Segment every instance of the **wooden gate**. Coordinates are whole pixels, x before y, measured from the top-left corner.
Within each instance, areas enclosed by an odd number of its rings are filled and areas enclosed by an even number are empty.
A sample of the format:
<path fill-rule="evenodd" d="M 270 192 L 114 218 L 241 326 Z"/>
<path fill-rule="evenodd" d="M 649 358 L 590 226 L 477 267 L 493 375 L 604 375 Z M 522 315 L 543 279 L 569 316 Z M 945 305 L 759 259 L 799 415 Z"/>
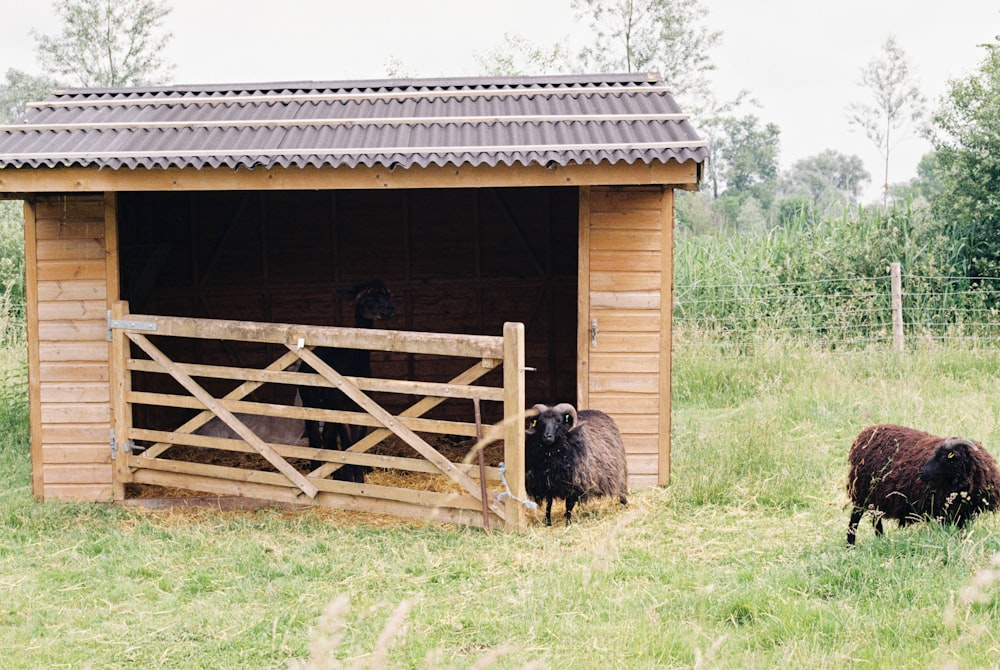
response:
<path fill-rule="evenodd" d="M 148 484 L 291 503 L 306 503 L 346 509 L 517 530 L 526 527 L 523 457 L 524 365 L 524 324 L 505 323 L 503 337 L 477 336 L 202 319 L 130 314 L 126 302 L 117 302 L 109 315 L 109 334 L 112 340 L 112 397 L 115 449 L 115 499 L 122 500 L 128 483 Z M 318 346 L 472 359 L 472 364 L 447 382 L 344 377 L 328 366 L 311 350 Z M 249 414 L 360 425 L 375 429 L 345 452 L 265 442 L 241 418 Z M 175 361 L 164 353 L 160 338 L 261 343 L 284 348 L 284 352 L 261 369 Z M 504 444 L 501 467 L 450 460 L 421 435 L 461 436 L 473 441 L 484 432 L 478 422 L 480 401 L 502 402 L 503 420 L 484 431 Z M 264 384 L 325 386 L 339 389 L 365 411 L 358 413 L 244 400 Z M 346 464 L 409 473 L 443 475 L 446 490 L 421 490 L 401 484 L 359 483 L 329 479 L 329 475 Z M 199 413 L 176 428 L 166 430 L 134 426 L 133 409 L 138 406 L 195 410 Z M 170 457 L 179 444 L 205 453 L 257 455 L 258 467 L 219 465 L 207 459 L 185 460 Z M 472 422 L 426 418 L 427 414 L 445 400 L 468 400 Z M 166 392 L 133 389 L 133 374 L 167 375 L 183 390 Z M 420 455 L 416 458 L 368 452 L 392 435 Z M 216 416 L 241 439 L 203 436 L 193 432 Z M 375 392 L 418 399 L 394 414 L 371 397 Z M 502 387 L 474 384 L 497 366 L 502 366 Z M 206 387 L 221 380 L 236 387 L 216 398 Z M 315 373 L 287 370 L 301 358 Z M 319 467 L 303 466 L 303 462 L 323 462 Z"/>

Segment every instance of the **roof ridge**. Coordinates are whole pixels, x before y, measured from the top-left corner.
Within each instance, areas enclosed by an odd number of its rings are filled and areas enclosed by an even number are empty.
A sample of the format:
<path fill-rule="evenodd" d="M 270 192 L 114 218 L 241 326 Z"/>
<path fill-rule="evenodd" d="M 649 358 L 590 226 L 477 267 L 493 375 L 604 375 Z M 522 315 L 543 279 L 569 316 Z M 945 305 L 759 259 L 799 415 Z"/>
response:
<path fill-rule="evenodd" d="M 152 93 L 277 91 L 302 90 L 354 90 L 387 89 L 392 90 L 448 88 L 480 88 L 487 87 L 506 88 L 526 86 L 606 85 L 623 84 L 663 84 L 662 79 L 657 73 L 635 73 L 561 74 L 554 75 L 442 77 L 428 78 L 395 78 L 352 80 L 316 80 L 234 83 L 179 84 L 124 87 L 67 87 L 56 89 L 52 95 L 114 95 Z"/>

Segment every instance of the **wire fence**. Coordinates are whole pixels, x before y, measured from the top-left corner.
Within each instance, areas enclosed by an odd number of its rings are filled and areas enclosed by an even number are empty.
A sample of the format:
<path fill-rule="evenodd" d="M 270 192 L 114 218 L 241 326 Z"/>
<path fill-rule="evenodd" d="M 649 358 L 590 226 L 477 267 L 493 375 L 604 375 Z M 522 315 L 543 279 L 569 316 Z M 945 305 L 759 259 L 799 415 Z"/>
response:
<path fill-rule="evenodd" d="M 835 351 L 851 351 L 863 348 L 894 347 L 892 276 L 888 273 L 882 276 L 833 278 L 777 283 L 688 284 L 674 286 L 673 349 L 686 355 L 716 355 L 719 351 L 749 352 L 758 347 L 781 345 L 805 346 Z M 936 343 L 1000 351 L 1000 277 L 925 276 L 903 273 L 896 314 L 900 320 L 904 348 L 910 350 Z M 7 300 L 0 307 L 0 348 L 17 347 L 26 341 L 25 305 Z"/>
<path fill-rule="evenodd" d="M 894 305 L 891 274 L 881 276 L 818 279 L 809 281 L 761 284 L 695 284 L 675 286 L 674 302 L 674 348 L 683 355 L 716 355 L 720 352 L 748 353 L 759 347 L 783 344 L 846 351 L 884 347 L 908 350 L 935 345 L 962 346 L 966 348 L 1000 349 L 1000 277 L 921 276 L 903 273 Z"/>

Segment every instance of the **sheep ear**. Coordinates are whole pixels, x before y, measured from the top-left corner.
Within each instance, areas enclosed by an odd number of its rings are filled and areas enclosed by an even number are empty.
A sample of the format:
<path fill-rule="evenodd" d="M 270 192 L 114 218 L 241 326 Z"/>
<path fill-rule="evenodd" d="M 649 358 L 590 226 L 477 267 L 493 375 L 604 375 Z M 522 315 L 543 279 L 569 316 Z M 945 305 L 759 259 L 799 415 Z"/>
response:
<path fill-rule="evenodd" d="M 573 405 L 569 403 L 559 403 L 552 409 L 558 414 L 564 415 L 571 418 L 568 430 L 571 431 L 575 429 L 578 425 L 578 417 L 577 412 Z"/>
<path fill-rule="evenodd" d="M 534 434 L 537 423 L 537 419 L 536 418 L 539 414 L 548 409 L 545 405 L 537 404 L 525 412 L 526 421 L 525 430 L 526 434 Z"/>

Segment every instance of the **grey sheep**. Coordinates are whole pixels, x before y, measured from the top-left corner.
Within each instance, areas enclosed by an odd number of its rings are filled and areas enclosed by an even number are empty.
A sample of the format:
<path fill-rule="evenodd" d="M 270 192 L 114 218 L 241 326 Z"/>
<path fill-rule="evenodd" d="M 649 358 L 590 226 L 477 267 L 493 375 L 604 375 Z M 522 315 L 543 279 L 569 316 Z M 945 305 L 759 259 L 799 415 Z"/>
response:
<path fill-rule="evenodd" d="M 901 527 L 920 520 L 935 519 L 962 527 L 981 512 L 994 511 L 1000 501 L 1000 478 L 995 461 L 985 449 L 973 441 L 956 437 L 944 438 L 903 426 L 884 424 L 870 426 L 861 431 L 851 447 L 848 459 L 850 464 L 847 491 L 852 507 L 847 533 L 847 546 L 854 546 L 858 524 L 866 511 L 872 511 L 876 535 L 883 535 L 882 518 L 895 519 Z"/>
<path fill-rule="evenodd" d="M 532 409 L 538 414 L 529 418 L 526 430 L 525 459 L 525 478 L 526 492 L 534 501 L 546 503 L 545 523 L 551 526 L 551 511 L 553 499 L 565 499 L 565 520 L 570 524 L 572 511 L 577 502 L 584 501 L 591 497 L 610 496 L 617 497 L 622 505 L 627 505 L 627 471 L 624 446 L 621 435 L 613 419 L 603 412 L 596 410 L 576 410 L 570 403 L 561 403 L 551 407 L 539 404 Z"/>
<path fill-rule="evenodd" d="M 273 416 L 239 413 L 235 413 L 236 417 L 266 443 L 271 443 L 300 446 L 306 443 L 305 430 L 305 420 Z M 204 436 L 233 439 L 243 439 L 218 417 L 214 417 L 195 431 L 195 434 Z M 294 400 L 294 406 L 301 407 L 303 402 L 297 391 Z"/>

